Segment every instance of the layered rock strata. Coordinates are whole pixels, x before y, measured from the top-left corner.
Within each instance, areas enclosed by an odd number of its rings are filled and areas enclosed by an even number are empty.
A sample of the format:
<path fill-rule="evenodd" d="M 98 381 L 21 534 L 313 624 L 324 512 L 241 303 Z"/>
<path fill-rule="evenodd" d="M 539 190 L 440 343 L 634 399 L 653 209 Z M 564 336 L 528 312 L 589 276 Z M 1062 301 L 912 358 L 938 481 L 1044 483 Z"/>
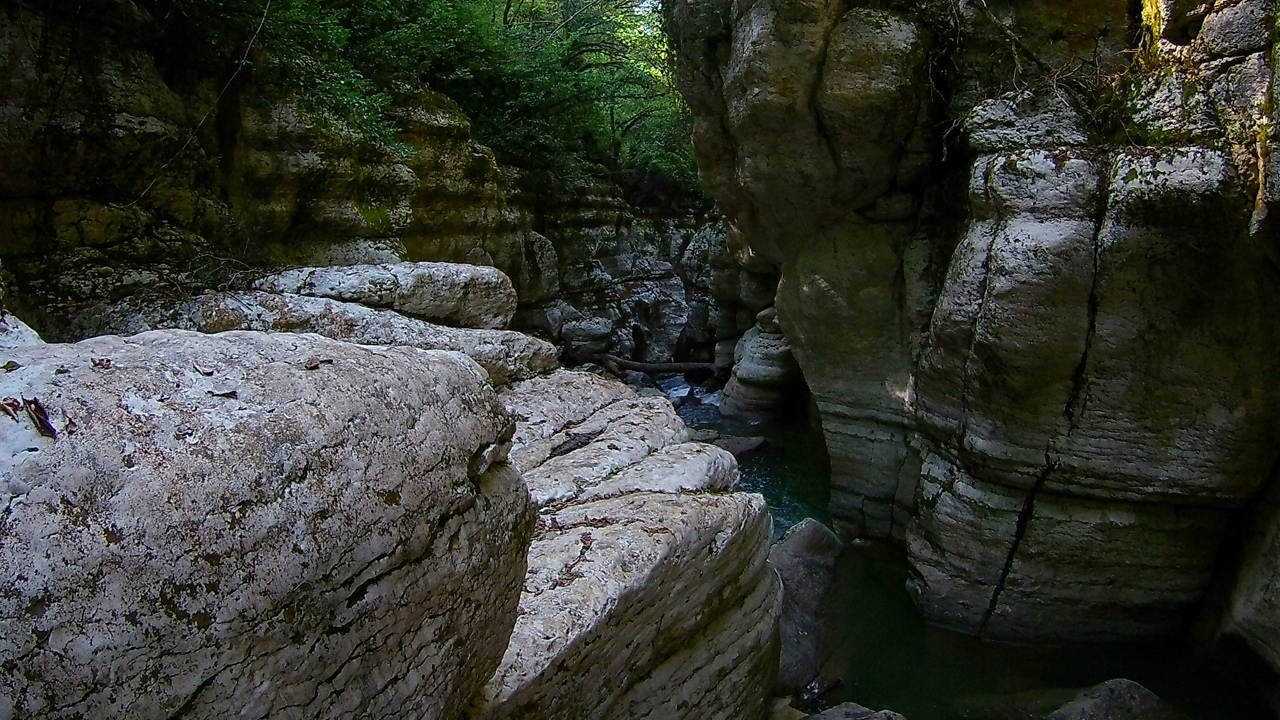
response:
<path fill-rule="evenodd" d="M 966 5 L 958 14 L 937 13 L 933 4 L 875 10 L 832 2 L 684 0 L 667 9 L 705 182 L 749 245 L 782 265 L 777 316 L 818 404 L 832 462 L 832 513 L 843 535 L 897 537 L 909 547 L 917 605 L 935 622 L 1000 639 L 1107 639 L 1177 633 L 1205 593 L 1231 512 L 1248 504 L 1265 485 L 1280 447 L 1276 313 L 1280 287 L 1273 222 L 1276 107 L 1275 8 L 1272 2 L 1152 3 L 1132 23 L 1150 33 L 1142 66 L 1127 68 L 1125 3 Z M 1098 80 L 1062 79 L 1087 56 L 1099 67 Z M 1038 68 L 1043 80 L 1018 84 L 1015 68 Z M 959 132 L 944 140 L 936 131 L 947 114 Z"/>
<path fill-rule="evenodd" d="M 713 446 L 686 442 L 690 433 L 665 399 L 641 397 L 625 385 L 589 374 L 564 371 L 518 384 L 502 392 L 502 400 L 517 421 L 510 459 L 524 474 L 540 511 L 516 627 L 508 651 L 473 712 L 477 718 L 762 718 L 777 659 L 777 628 L 782 592 L 775 573 L 766 563 L 771 532 L 768 510 L 760 496 L 731 492 L 737 483 L 737 465 L 729 453 Z"/>
<path fill-rule="evenodd" d="M 517 295 L 511 280 L 497 268 L 447 263 L 392 263 L 377 265 L 334 266 L 292 269 L 263 278 L 253 285 L 259 291 L 327 298 L 379 308 L 392 309 L 402 314 L 453 327 L 501 330 L 508 326 L 516 311 Z"/>
<path fill-rule="evenodd" d="M 547 342 L 512 331 L 446 327 L 411 318 L 394 311 L 323 298 L 267 292 L 233 293 L 206 293 L 189 300 L 175 302 L 164 298 L 97 306 L 82 314 L 73 326 L 72 335 L 131 334 L 159 328 L 175 328 L 214 333 L 235 330 L 310 333 L 364 345 L 410 346 L 425 349 L 455 350 L 464 353 L 481 365 L 495 384 L 503 384 L 547 372 L 558 366 L 558 350 Z"/>
<path fill-rule="evenodd" d="M 769 308 L 758 314 L 756 325 L 743 336 L 736 346 L 732 375 L 724 390 L 721 412 L 726 416 L 765 417 L 776 416 L 804 399 L 803 378 L 787 341 L 776 321 L 776 310 Z"/>
<path fill-rule="evenodd" d="M 403 348 L 363 348 L 310 335 L 221 334 L 159 331 L 126 339 L 107 337 L 72 345 L 46 345 L 1 351 L 0 395 L 10 407 L 0 439 L 0 497 L 6 510 L 0 557 L 7 583 L 0 605 L 0 714 L 21 717 L 258 717 L 303 718 L 458 717 L 498 664 L 514 621 L 534 514 L 523 486 L 500 452 L 508 418 L 478 366 L 460 354 Z"/>

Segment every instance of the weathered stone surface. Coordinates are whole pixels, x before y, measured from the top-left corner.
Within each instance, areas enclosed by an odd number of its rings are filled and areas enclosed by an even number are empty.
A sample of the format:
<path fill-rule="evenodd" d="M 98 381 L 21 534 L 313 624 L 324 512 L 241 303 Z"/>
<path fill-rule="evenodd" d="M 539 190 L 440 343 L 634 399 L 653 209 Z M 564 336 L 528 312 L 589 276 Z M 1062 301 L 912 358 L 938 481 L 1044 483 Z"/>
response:
<path fill-rule="evenodd" d="M 803 391 L 803 377 L 789 345 L 777 323 L 775 309 L 769 308 L 759 313 L 756 325 L 743 336 L 736 349 L 733 375 L 725 388 L 721 411 L 725 416 L 767 417 L 778 413 L 801 398 Z"/>
<path fill-rule="evenodd" d="M 601 491 L 600 486 L 622 479 L 614 477 L 621 471 L 647 458 L 656 451 L 669 445 L 686 442 L 690 432 L 665 397 L 641 397 L 629 389 L 618 401 L 604 407 L 570 429 L 551 436 L 545 446 L 549 448 L 548 459 L 523 473 L 535 502 L 538 506 L 577 499 L 589 490 Z M 725 462 L 724 455 L 736 467 L 728 453 L 715 447 L 716 460 L 706 470 L 718 476 L 714 466 Z M 565 402 L 560 398 L 545 398 L 543 402 Z"/>
<path fill-rule="evenodd" d="M 767 692 L 777 668 L 777 626 L 782 594 L 775 573 L 765 564 L 771 527 L 762 498 L 756 495 L 710 493 L 734 490 L 739 474 L 731 454 L 714 446 L 683 442 L 690 434 L 665 398 L 642 397 L 626 385 L 592 374 L 564 371 L 512 385 L 500 397 L 517 421 L 510 458 L 525 473 L 541 511 L 518 623 L 505 659 L 473 709 L 475 717 L 622 718 L 764 718 Z"/>
<path fill-rule="evenodd" d="M 1236 56 L 1260 51 L 1276 40 L 1275 6 L 1273 0 L 1233 0 L 1229 2 L 1216 2 L 1214 11 L 1205 17 L 1197 39 L 1197 50 L 1211 57 Z"/>
<path fill-rule="evenodd" d="M 1154 145 L 1210 143 L 1222 137 L 1224 132 L 1210 96 L 1199 89 L 1207 80 L 1183 67 L 1169 67 L 1139 79 L 1134 91 L 1134 111 L 1130 133 Z"/>
<path fill-rule="evenodd" d="M 972 221 L 953 259 L 934 313 L 928 349 L 918 365 L 916 407 L 921 424 L 941 442 L 952 442 L 967 459 L 1013 484 L 1030 486 L 1045 466 L 1050 439 L 1060 432 L 1089 334 L 1101 178 L 1097 165 L 1083 156 L 1028 149 L 1006 155 L 985 156 L 974 165 L 970 190 Z"/>
<path fill-rule="evenodd" d="M 760 665 L 776 656 L 760 650 L 773 644 L 780 597 L 776 576 L 765 563 L 771 522 L 760 496 L 657 495 L 640 493 L 572 506 L 540 518 L 549 528 L 541 533 L 530 550 L 530 568 L 511 645 L 497 673 L 484 691 L 476 717 L 615 718 L 664 717 L 703 718 L 764 718 L 764 693 L 757 683 L 766 682 L 772 669 Z"/>
<path fill-rule="evenodd" d="M 291 295 L 257 292 L 249 293 L 206 293 L 187 301 L 137 300 L 94 309 L 80 316 L 72 334 L 130 334 L 158 328 L 188 329 L 214 333 L 232 330 L 250 330 L 270 332 L 314 333 L 335 339 L 367 345 L 411 346 L 426 349 L 456 350 L 468 355 L 485 369 L 492 382 L 499 385 L 551 371 L 558 365 L 556 348 L 546 342 L 512 331 L 461 329 L 439 326 L 392 312 L 328 299 Z"/>
<path fill-rule="evenodd" d="M 0 304 L 0 349 L 7 349 L 30 345 L 42 344 L 43 342 L 38 333 L 13 315 L 5 312 Z"/>
<path fill-rule="evenodd" d="M 1173 633 L 1203 594 L 1228 515 L 1260 491 L 1280 445 L 1276 315 L 1280 288 L 1270 207 L 1275 88 L 1275 10 L 1272 2 L 1143 3 L 1154 42 L 1138 64 L 1124 50 L 1134 29 L 1123 2 L 970 3 L 954 14 L 924 2 L 889 13 L 816 1 L 782 8 L 779 3 L 677 0 L 666 7 L 704 179 L 731 223 L 757 252 L 781 262 L 777 315 L 818 407 L 832 463 L 831 512 L 840 534 L 904 538 L 917 573 L 912 588 L 924 615 L 953 627 L 1008 639 L 1109 637 Z M 962 118 L 952 163 L 929 165 L 943 145 L 910 127 L 943 116 Z M 1083 65 L 1126 78 L 1104 93 L 1066 78 Z M 844 72 L 870 82 L 866 92 L 832 93 L 826 81 Z M 929 95 L 928 78 L 946 76 L 948 93 Z"/>
<path fill-rule="evenodd" d="M 906 441 L 912 422 L 912 349 L 909 343 L 911 318 L 900 302 L 902 284 L 898 280 L 911 230 L 907 224 L 851 221 L 849 226 L 815 238 L 784 265 L 777 306 L 781 324 L 819 409 L 832 471 L 831 506 L 836 531 L 848 536 L 888 536 L 902 528 L 893 517 L 894 498 L 905 493 L 909 499 L 914 482 Z"/>
<path fill-rule="evenodd" d="M 834 581 L 836 561 L 843 547 L 838 538 L 818 521 L 808 518 L 790 529 L 770 550 L 769 562 L 777 571 L 783 586 L 784 599 L 780 624 L 781 651 L 778 677 L 774 689 L 774 695 L 785 696 L 799 692 L 819 674 L 819 611 Z"/>
<path fill-rule="evenodd" d="M 1153 693 L 1137 683 L 1119 678 L 1082 691 L 1076 698 L 1048 716 L 1048 720 L 1189 720 L 1187 715 L 1162 700 Z"/>
<path fill-rule="evenodd" d="M 397 239 L 354 239 L 321 246 L 301 258 L 304 265 L 323 267 L 331 266 L 374 265 L 397 263 L 403 262 L 407 254 L 406 247 Z"/>
<path fill-rule="evenodd" d="M 567 433 L 605 407 L 634 396 L 634 390 L 621 383 L 598 374 L 561 369 L 551 374 L 513 384 L 501 393 L 502 402 L 517 423 L 510 458 L 513 465 L 523 473 L 536 468 L 552 456 L 552 451 L 568 438 Z"/>
<path fill-rule="evenodd" d="M 985 153 L 1042 147 L 1064 147 L 1086 145 L 1089 139 L 1085 131 L 1083 117 L 1061 96 L 1053 93 L 1039 94 L 1028 92 L 1015 92 L 978 104 L 965 120 L 965 129 L 970 147 L 976 152 Z"/>
<path fill-rule="evenodd" d="M 0 396 L 24 396 L 38 410 L 19 414 L 0 435 L 3 504 L 8 507 L 0 553 L 8 588 L 0 604 L 0 690 L 4 713 L 25 717 L 403 717 L 456 718 L 499 662 L 513 623 L 533 514 L 520 479 L 504 464 L 473 468 L 472 458 L 498 440 L 509 421 L 478 366 L 459 354 L 402 348 L 363 348 L 310 335 L 162 332 L 0 351 L 22 366 L 0 376 Z M 332 361 L 309 370 L 312 356 Z"/>
<path fill-rule="evenodd" d="M 1276 311 L 1275 278 L 1256 248 L 1244 240 L 1250 203 L 1231 182 L 1230 159 L 1220 152 L 1192 147 L 1116 158 L 1109 181 L 1109 207 L 1099 236 L 1093 337 L 1081 368 L 1081 383 L 1071 406 L 1072 431 L 1054 445 L 1055 470 L 1044 485 L 1047 490 L 1095 497 L 1237 505 L 1255 494 L 1272 469 L 1277 424 L 1274 378 L 1280 377 L 1280 362 L 1267 348 L 1276 342 L 1277 329 L 1267 319 Z M 1162 280 L 1182 277 L 1175 285 Z"/>
<path fill-rule="evenodd" d="M 389 308 L 403 314 L 454 327 L 493 329 L 505 329 L 516 312 L 516 291 L 509 278 L 496 268 L 446 263 L 400 263 L 394 264 L 307 268 L 288 270 L 259 280 L 254 287 L 260 291 L 328 298 L 379 308 Z"/>

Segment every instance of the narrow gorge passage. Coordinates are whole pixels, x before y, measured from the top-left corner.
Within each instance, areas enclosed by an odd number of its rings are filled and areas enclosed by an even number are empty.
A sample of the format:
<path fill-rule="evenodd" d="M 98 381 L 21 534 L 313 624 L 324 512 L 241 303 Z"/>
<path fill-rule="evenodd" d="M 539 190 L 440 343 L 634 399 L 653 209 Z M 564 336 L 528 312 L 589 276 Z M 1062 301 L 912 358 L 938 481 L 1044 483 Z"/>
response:
<path fill-rule="evenodd" d="M 1280 0 L 77 0 L 25 0 L 0 7 L 0 718 L 433 720 L 1253 720 L 1280 713 Z"/>
<path fill-rule="evenodd" d="M 830 688 L 810 708 L 849 702 L 876 709 L 890 709 L 914 720 L 1031 717 L 1038 707 L 1047 713 L 1073 698 L 1078 690 L 1117 678 L 1133 679 L 1197 720 L 1263 720 L 1272 716 L 1263 693 L 1252 683 L 1260 671 L 1242 654 L 1213 653 L 1196 642 L 1180 639 L 1133 643 L 1016 645 L 994 643 L 930 626 L 917 612 L 906 589 L 911 569 L 903 550 L 884 540 L 848 542 L 839 559 L 819 629 L 821 677 L 816 685 Z M 821 432 L 798 411 L 786 418 L 750 421 L 722 416 L 719 396 L 692 386 L 698 402 L 683 404 L 679 411 L 691 428 L 711 439 L 763 438 L 766 442 L 741 458 L 743 490 L 763 493 L 773 514 L 775 539 L 808 516 L 829 523 L 827 506 L 830 470 Z M 686 397 L 692 387 L 682 376 L 659 376 L 658 384 L 673 400 Z M 1030 492 L 1019 521 L 1029 522 L 1035 490 Z M 1014 543 L 1007 562 L 1011 565 L 1018 545 Z M 1007 565 L 1000 580 L 1007 580 Z"/>

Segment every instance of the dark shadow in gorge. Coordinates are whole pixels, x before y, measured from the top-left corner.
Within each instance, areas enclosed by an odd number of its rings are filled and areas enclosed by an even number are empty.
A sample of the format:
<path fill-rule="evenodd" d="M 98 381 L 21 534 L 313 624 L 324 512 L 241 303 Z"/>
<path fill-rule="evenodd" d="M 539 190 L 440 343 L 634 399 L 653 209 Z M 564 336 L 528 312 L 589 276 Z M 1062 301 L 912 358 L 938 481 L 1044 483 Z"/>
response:
<path fill-rule="evenodd" d="M 834 589 L 826 601 L 823 673 L 843 682 L 826 700 L 829 704 L 851 701 L 876 709 L 891 709 L 913 720 L 953 720 L 982 717 L 972 712 L 987 697 L 1060 689 L 1072 691 L 1117 678 L 1133 679 L 1188 713 L 1194 720 L 1262 720 L 1272 717 L 1262 699 L 1246 680 L 1248 668 L 1238 657 L 1208 652 L 1195 643 L 1174 641 L 1123 645 L 1019 646 L 994 643 L 930 627 L 917 614 L 904 587 L 908 569 L 902 552 L 878 541 L 851 544 L 839 561 Z"/>

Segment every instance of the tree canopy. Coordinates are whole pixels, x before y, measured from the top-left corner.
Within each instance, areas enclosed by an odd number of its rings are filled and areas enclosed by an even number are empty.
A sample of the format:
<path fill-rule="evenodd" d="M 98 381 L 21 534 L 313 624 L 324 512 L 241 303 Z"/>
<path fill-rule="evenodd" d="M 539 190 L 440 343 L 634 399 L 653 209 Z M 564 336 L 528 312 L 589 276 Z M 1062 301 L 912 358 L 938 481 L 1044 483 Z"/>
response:
<path fill-rule="evenodd" d="M 471 117 L 478 139 L 492 147 L 504 162 L 520 167 L 562 174 L 582 173 L 588 167 L 606 167 L 624 187 L 643 195 L 697 194 L 696 167 L 689 139 L 689 117 L 673 82 L 668 43 L 661 27 L 657 0 L 145 0 L 155 16 L 198 33 L 229 62 L 260 56 L 272 59 L 271 72 L 301 89 L 304 97 L 318 108 L 382 139 L 392 139 L 397 129 L 390 109 L 425 85 L 450 97 Z"/>

